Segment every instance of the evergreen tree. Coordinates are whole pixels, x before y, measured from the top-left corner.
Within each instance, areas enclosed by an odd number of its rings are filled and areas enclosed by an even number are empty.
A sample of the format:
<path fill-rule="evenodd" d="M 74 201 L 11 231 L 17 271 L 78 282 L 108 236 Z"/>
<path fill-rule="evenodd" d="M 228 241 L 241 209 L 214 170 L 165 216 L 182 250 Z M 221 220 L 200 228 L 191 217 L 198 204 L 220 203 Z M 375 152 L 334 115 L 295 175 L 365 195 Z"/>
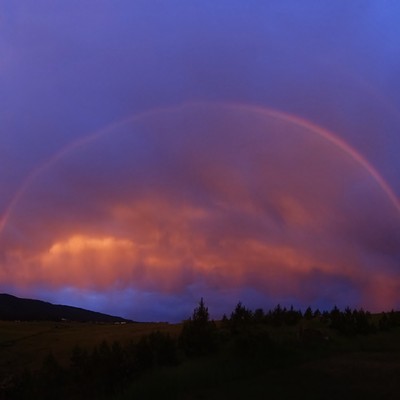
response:
<path fill-rule="evenodd" d="M 217 347 L 216 326 L 214 321 L 210 321 L 208 309 L 204 303 L 203 298 L 201 298 L 199 305 L 194 311 L 192 317 L 184 322 L 181 334 L 179 340 L 180 344 L 188 356 L 199 356 L 208 354 L 215 351 Z"/>
<path fill-rule="evenodd" d="M 234 334 L 242 330 L 249 325 L 252 321 L 253 316 L 251 310 L 250 310 L 243 306 L 241 302 L 239 302 L 236 307 L 234 311 L 235 312 L 232 312 L 230 320 L 231 330 Z"/>
<path fill-rule="evenodd" d="M 313 317 L 313 315 L 311 307 L 309 306 L 306 310 L 304 314 L 304 318 L 307 320 L 311 320 Z"/>
<path fill-rule="evenodd" d="M 253 318 L 254 322 L 259 323 L 260 323 L 264 322 L 265 318 L 265 314 L 263 309 L 261 308 L 259 308 L 254 311 Z"/>
<path fill-rule="evenodd" d="M 317 308 L 314 312 L 313 317 L 316 318 L 320 317 L 321 315 L 321 311 Z"/>

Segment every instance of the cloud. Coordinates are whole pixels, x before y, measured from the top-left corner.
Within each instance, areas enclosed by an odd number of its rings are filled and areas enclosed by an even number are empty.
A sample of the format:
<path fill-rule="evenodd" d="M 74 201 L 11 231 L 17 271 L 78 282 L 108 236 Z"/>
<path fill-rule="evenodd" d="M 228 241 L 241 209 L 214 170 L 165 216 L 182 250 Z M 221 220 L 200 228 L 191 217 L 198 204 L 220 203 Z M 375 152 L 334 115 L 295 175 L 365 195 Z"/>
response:
<path fill-rule="evenodd" d="M 192 105 L 160 112 L 137 121 L 133 120 L 64 155 L 51 164 L 36 177 L 14 208 L 3 234 L 2 247 L 2 281 L 15 287 L 38 286 L 56 290 L 72 287 L 85 291 L 105 292 L 119 290 L 158 294 L 162 296 L 187 296 L 192 290 L 237 292 L 243 286 L 274 298 L 291 298 L 302 304 L 309 302 L 323 304 L 341 299 L 359 304 L 362 298 L 372 306 L 393 305 L 396 297 L 388 294 L 382 297 L 383 283 L 376 286 L 374 282 L 387 282 L 399 255 L 396 234 L 396 209 L 370 172 L 341 149 L 304 127 L 245 109 L 240 110 L 215 105 Z M 371 208 L 379 206 L 380 214 L 371 214 Z"/>

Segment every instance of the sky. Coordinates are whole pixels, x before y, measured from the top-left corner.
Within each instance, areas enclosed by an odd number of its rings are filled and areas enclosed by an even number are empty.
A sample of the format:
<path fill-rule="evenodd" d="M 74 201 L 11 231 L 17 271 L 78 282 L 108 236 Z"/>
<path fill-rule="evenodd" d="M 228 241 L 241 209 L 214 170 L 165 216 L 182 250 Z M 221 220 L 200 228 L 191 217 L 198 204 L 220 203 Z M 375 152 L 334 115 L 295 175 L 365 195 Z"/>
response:
<path fill-rule="evenodd" d="M 231 312 L 239 300 L 247 307 L 268 309 L 278 304 L 303 308 L 362 307 L 376 312 L 400 307 L 400 54 L 399 2 L 395 0 L 260 1 L 96 0 L 0 0 L 0 292 L 82 307 L 143 321 L 179 321 L 188 317 L 202 296 L 214 319 Z"/>

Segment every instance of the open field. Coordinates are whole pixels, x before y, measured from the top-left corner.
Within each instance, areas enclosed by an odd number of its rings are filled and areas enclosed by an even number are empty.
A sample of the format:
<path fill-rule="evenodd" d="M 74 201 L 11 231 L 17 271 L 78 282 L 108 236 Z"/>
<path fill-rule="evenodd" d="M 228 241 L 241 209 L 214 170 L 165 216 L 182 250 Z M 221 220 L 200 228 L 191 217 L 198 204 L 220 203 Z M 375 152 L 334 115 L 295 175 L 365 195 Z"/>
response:
<path fill-rule="evenodd" d="M 62 365 L 67 364 L 73 348 L 77 345 L 90 349 L 104 340 L 109 342 L 118 341 L 122 344 L 132 341 L 137 341 L 141 336 L 157 330 L 164 332 L 168 332 L 172 335 L 178 335 L 181 326 L 165 323 L 144 323 L 110 324 L 67 322 L 20 322 L 0 321 L 0 374 L 7 374 L 19 371 L 24 368 L 35 369 L 40 367 L 44 358 L 51 352 Z"/>

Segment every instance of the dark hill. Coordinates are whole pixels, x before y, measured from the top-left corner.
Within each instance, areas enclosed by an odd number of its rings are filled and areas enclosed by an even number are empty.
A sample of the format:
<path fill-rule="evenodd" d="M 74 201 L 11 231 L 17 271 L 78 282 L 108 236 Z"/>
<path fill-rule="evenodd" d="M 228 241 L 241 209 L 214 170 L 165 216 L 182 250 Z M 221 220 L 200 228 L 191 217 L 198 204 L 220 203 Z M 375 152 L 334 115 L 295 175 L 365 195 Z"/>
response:
<path fill-rule="evenodd" d="M 7 294 L 0 294 L 0 320 L 4 320 L 41 321 L 45 320 L 50 321 L 59 321 L 65 319 L 65 320 L 83 322 L 106 322 L 110 323 L 115 322 L 133 322 L 122 318 L 71 306 L 61 305 L 56 305 L 46 302 L 38 300 L 20 298 Z"/>

